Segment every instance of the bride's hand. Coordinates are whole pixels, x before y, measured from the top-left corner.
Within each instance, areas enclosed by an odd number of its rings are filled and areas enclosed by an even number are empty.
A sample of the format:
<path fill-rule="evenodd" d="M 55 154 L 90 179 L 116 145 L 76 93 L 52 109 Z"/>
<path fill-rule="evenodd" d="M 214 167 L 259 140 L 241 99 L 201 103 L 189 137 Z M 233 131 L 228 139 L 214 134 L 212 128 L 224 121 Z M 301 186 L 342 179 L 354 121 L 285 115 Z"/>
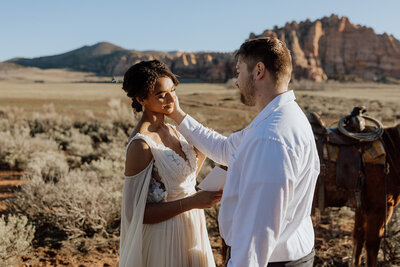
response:
<path fill-rule="evenodd" d="M 193 208 L 201 209 L 213 207 L 212 206 L 219 202 L 222 196 L 222 191 L 201 191 L 203 190 L 199 191 L 195 194 L 191 196 Z"/>
<path fill-rule="evenodd" d="M 178 125 L 180 124 L 186 115 L 186 113 L 181 109 L 177 95 L 175 95 L 173 99 L 174 99 L 174 106 L 173 111 L 169 114 L 166 116 L 169 117 L 171 119 Z"/>

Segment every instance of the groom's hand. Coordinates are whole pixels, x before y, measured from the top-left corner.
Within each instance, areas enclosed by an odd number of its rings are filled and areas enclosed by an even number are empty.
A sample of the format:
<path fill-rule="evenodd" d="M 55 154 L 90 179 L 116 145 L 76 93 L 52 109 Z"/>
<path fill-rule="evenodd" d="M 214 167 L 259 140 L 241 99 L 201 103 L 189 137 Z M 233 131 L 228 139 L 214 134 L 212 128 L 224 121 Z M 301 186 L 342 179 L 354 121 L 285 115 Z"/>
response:
<path fill-rule="evenodd" d="M 186 114 L 181 108 L 179 104 L 179 100 L 177 96 L 175 94 L 174 99 L 174 107 L 172 113 L 168 114 L 167 116 L 171 119 L 178 125 L 182 122 L 186 115 Z"/>

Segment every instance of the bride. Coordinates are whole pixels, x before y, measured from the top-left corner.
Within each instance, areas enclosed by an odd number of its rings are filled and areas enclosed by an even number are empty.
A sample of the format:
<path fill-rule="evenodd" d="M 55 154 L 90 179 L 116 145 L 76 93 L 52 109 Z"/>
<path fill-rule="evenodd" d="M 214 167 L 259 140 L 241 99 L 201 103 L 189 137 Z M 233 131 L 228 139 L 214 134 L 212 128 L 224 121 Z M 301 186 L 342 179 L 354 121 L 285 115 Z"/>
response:
<path fill-rule="evenodd" d="M 133 131 L 126 148 L 125 180 L 124 185 L 121 218 L 120 253 L 119 266 L 151 266 L 158 267 L 215 266 L 212 252 L 208 237 L 204 213 L 202 209 L 211 207 L 220 200 L 222 192 L 195 191 L 196 176 L 205 159 L 204 155 L 186 141 L 173 126 L 166 123 L 163 118 L 174 110 L 175 87 L 179 81 L 166 65 L 157 60 L 140 62 L 132 66 L 124 75 L 123 89 L 132 100 L 132 106 L 135 111 L 144 113 Z"/>

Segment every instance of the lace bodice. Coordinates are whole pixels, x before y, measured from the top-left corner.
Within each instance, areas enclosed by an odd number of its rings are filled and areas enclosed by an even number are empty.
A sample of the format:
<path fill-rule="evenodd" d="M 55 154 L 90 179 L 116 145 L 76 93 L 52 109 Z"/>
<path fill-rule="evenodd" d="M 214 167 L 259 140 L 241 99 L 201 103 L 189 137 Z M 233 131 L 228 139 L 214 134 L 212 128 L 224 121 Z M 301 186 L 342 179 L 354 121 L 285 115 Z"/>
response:
<path fill-rule="evenodd" d="M 178 131 L 179 142 L 181 146 L 182 150 L 186 157 L 186 160 L 183 158 L 172 149 L 161 144 L 156 143 L 151 137 L 138 133 L 130 140 L 127 146 L 127 150 L 132 141 L 138 139 L 144 140 L 149 146 L 153 155 L 154 167 L 161 178 L 161 182 L 165 187 L 165 195 L 163 192 L 161 185 L 155 183 L 150 180 L 149 193 L 152 197 L 148 197 L 148 201 L 152 202 L 169 201 L 185 197 L 194 193 L 195 191 L 196 178 L 197 160 L 196 154 L 193 147 L 186 140 Z M 160 201 L 153 201 L 157 199 Z"/>

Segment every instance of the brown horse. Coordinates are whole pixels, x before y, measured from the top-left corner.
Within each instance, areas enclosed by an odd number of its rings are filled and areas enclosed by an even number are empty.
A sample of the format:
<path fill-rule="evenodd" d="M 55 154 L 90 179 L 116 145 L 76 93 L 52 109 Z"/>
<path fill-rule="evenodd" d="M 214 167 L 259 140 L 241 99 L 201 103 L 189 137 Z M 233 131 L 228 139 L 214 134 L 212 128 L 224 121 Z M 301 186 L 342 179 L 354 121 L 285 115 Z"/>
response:
<path fill-rule="evenodd" d="M 385 227 L 392 215 L 395 207 L 399 204 L 400 200 L 400 123 L 395 127 L 385 128 L 382 138 L 386 151 L 386 155 L 389 166 L 389 172 L 385 175 L 384 165 L 374 164 L 365 164 L 365 178 L 364 185 L 361 191 L 361 207 L 356 209 L 354 230 L 353 235 L 354 240 L 353 257 L 354 266 L 360 266 L 362 248 L 365 245 L 367 253 L 367 266 L 376 266 L 378 252 Z"/>
<path fill-rule="evenodd" d="M 339 207 L 344 206 L 350 201 L 356 209 L 353 236 L 354 245 L 353 250 L 353 266 L 360 266 L 362 249 L 365 243 L 367 254 L 367 266 L 376 266 L 379 247 L 384 233 L 385 226 L 391 218 L 394 208 L 400 203 L 400 123 L 397 126 L 384 129 L 382 139 L 386 152 L 387 162 L 389 165 L 389 172 L 385 175 L 384 165 L 366 163 L 363 168 L 364 172 L 364 179 L 359 189 L 360 194 L 357 202 L 354 189 L 347 189 L 341 186 L 337 185 L 337 166 L 336 162 L 328 160 L 324 160 L 325 166 L 321 166 L 321 175 L 317 187 L 315 199 L 319 201 L 319 208 L 323 202 L 322 207 Z M 326 132 L 321 134 L 323 123 L 315 125 L 315 121 L 310 120 L 317 140 L 324 135 L 326 136 Z"/>

